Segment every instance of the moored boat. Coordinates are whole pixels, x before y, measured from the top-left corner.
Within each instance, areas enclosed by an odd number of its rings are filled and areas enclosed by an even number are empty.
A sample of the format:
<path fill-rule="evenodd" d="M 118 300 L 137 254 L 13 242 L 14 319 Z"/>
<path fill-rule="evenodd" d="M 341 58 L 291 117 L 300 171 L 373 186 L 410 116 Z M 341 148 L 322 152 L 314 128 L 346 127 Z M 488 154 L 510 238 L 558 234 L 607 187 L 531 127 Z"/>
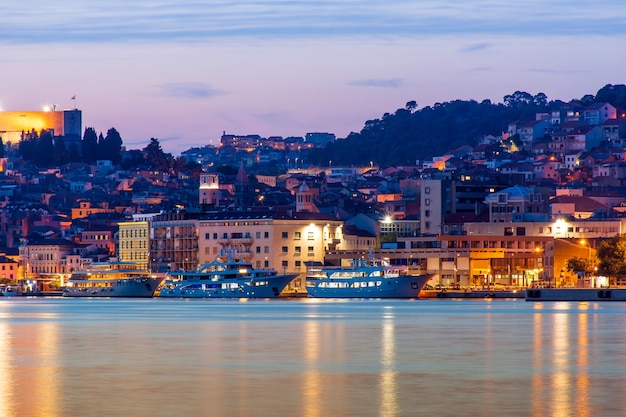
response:
<path fill-rule="evenodd" d="M 17 296 L 22 295 L 22 292 L 20 287 L 19 286 L 11 285 L 6 285 L 2 284 L 1 286 L 0 284 L 0 296 Z"/>
<path fill-rule="evenodd" d="M 174 271 L 168 272 L 166 280 L 159 294 L 160 297 L 209 298 L 273 298 L 278 297 L 286 286 L 295 278 L 298 274 L 280 274 L 274 269 L 255 269 L 250 262 L 235 259 L 228 255 L 225 262 L 217 259 L 210 263 L 201 265 L 195 271 Z"/>
<path fill-rule="evenodd" d="M 414 275 L 410 274 L 406 266 L 398 265 L 392 265 L 383 260 L 352 260 L 349 266 L 310 266 L 307 271 L 306 282 L 306 289 L 310 296 L 322 298 L 417 298 L 424 285 L 432 278 L 432 274 L 424 274 Z"/>
<path fill-rule="evenodd" d="M 71 275 L 66 286 L 63 290 L 63 297 L 153 297 L 159 286 L 165 279 L 165 275 L 156 275 L 145 269 L 140 268 L 137 264 L 130 262 L 94 262 L 87 269 L 74 271 Z"/>

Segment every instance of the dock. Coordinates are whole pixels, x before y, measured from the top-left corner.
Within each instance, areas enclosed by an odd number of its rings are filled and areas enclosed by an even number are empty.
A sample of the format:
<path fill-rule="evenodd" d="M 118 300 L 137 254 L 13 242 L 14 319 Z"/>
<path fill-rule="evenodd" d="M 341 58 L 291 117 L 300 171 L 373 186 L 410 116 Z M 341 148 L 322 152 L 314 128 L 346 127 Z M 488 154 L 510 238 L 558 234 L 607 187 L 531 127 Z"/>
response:
<path fill-rule="evenodd" d="M 508 298 L 525 298 L 525 293 L 524 289 L 474 289 L 468 290 L 444 289 L 442 290 L 422 290 L 420 293 L 419 298 L 438 298 L 461 299 L 474 299 L 497 298 L 501 299 Z"/>
<path fill-rule="evenodd" d="M 527 289 L 525 296 L 526 301 L 626 301 L 626 288 L 543 288 L 539 289 Z"/>

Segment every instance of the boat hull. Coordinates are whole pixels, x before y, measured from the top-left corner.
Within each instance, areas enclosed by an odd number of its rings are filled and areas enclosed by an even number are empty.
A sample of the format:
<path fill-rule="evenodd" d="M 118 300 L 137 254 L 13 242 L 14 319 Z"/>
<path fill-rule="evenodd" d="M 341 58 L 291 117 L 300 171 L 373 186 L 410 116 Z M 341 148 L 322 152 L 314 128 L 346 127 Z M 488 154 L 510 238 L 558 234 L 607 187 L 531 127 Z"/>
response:
<path fill-rule="evenodd" d="M 380 279 L 380 285 L 369 286 L 374 281 L 366 278 L 362 279 L 356 278 L 348 280 L 344 279 L 327 279 L 307 278 L 306 283 L 306 288 L 309 296 L 317 298 L 417 298 L 420 292 L 424 286 L 433 275 L 428 274 L 422 275 L 408 275 L 395 278 L 388 278 Z"/>
<path fill-rule="evenodd" d="M 192 280 L 170 287 L 167 282 L 160 291 L 159 297 L 169 298 L 275 298 L 279 297 L 284 288 L 298 275 L 295 274 L 266 277 L 262 278 L 263 285 L 259 285 L 261 282 L 255 282 L 248 279 L 231 279 L 220 281 Z"/>
<path fill-rule="evenodd" d="M 136 278 L 122 279 L 102 280 L 96 283 L 86 280 L 77 280 L 73 282 L 73 286 L 64 288 L 63 291 L 63 297 L 153 297 L 159 286 L 164 280 L 163 276 L 158 278 Z"/>

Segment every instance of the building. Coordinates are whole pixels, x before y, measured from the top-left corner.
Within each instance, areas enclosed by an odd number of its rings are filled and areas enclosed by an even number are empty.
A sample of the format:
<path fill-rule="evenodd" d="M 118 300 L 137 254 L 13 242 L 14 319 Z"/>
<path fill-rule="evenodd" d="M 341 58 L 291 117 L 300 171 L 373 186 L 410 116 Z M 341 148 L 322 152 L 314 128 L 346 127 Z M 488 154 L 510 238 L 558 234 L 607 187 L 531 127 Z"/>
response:
<path fill-rule="evenodd" d="M 100 253 L 114 255 L 115 253 L 115 235 L 118 227 L 101 225 L 100 227 L 93 227 L 82 231 L 77 235 L 79 244 L 91 246 L 96 249 Z"/>
<path fill-rule="evenodd" d="M 204 215 L 198 222 L 198 263 L 208 263 L 220 256 L 230 253 L 249 261 L 257 268 L 275 269 L 283 272 L 302 274 L 299 278 L 290 284 L 287 290 L 295 292 L 305 292 L 304 284 L 305 262 L 322 262 L 326 251 L 341 248 L 343 240 L 343 221 L 322 213 L 269 210 L 257 211 L 218 212 Z"/>
<path fill-rule="evenodd" d="M 140 268 L 147 269 L 149 264 L 150 254 L 150 225 L 148 221 L 135 221 L 131 222 L 120 222 L 118 225 L 119 229 L 118 233 L 117 254 L 120 261 L 125 262 L 132 262 L 137 263 Z"/>
<path fill-rule="evenodd" d="M 512 222 L 515 213 L 545 213 L 545 205 L 543 196 L 536 187 L 527 187 L 513 186 L 488 195 L 485 200 L 485 204 L 487 204 L 489 212 L 489 222 Z"/>
<path fill-rule="evenodd" d="M 150 224 L 150 232 L 149 236 L 150 246 L 150 253 L 149 268 L 155 272 L 164 272 L 176 270 L 183 270 L 187 271 L 195 269 L 198 265 L 198 213 L 174 213 L 154 216 Z"/>
<path fill-rule="evenodd" d="M 78 138 L 79 141 L 82 136 L 82 113 L 79 109 L 67 110 L 57 110 L 54 108 L 50 111 L 0 111 L 0 135 L 5 143 L 17 144 L 20 140 L 23 132 L 32 132 L 33 130 L 40 135 L 43 130 L 51 131 L 54 136 L 63 136 L 67 138 Z"/>
<path fill-rule="evenodd" d="M 20 263 L 4 255 L 0 255 L 0 283 L 4 280 L 16 281 L 18 278 L 19 264 Z"/>
<path fill-rule="evenodd" d="M 219 207 L 219 198 L 220 194 L 219 183 L 219 175 L 216 173 L 203 173 L 200 175 L 199 196 L 199 204 L 204 207 L 205 206 Z"/>
<path fill-rule="evenodd" d="M 72 220 L 88 217 L 89 215 L 99 213 L 112 213 L 116 211 L 109 208 L 108 202 L 102 202 L 96 205 L 89 201 L 85 200 L 78 200 L 78 207 L 72 207 L 71 212 Z"/>
<path fill-rule="evenodd" d="M 443 220 L 445 216 L 454 211 L 450 197 L 451 183 L 449 180 L 434 179 L 426 179 L 421 181 L 420 188 L 420 233 L 428 235 L 435 235 L 441 233 Z"/>

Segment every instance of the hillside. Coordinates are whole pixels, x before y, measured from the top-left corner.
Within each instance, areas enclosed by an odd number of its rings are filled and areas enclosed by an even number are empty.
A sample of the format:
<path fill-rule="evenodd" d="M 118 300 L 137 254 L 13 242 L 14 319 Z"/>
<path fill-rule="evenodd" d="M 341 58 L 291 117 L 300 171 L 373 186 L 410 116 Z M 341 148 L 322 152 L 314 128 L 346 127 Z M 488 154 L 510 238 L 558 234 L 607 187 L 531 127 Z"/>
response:
<path fill-rule="evenodd" d="M 393 114 L 387 113 L 379 119 L 367 121 L 359 133 L 351 133 L 347 138 L 338 140 L 325 148 L 313 150 L 308 157 L 309 163 L 324 166 L 331 160 L 338 165 L 366 165 L 372 162 L 382 165 L 413 163 L 417 160 L 427 159 L 463 145 L 475 146 L 479 139 L 487 135 L 499 136 L 506 131 L 509 123 L 518 120 L 533 120 L 536 113 L 549 112 L 562 106 L 567 103 L 560 100 L 549 101 L 544 93 L 539 93 L 534 96 L 525 92 L 516 91 L 515 93 L 505 96 L 502 103 L 492 103 L 489 99 L 481 102 L 457 100 L 440 103 L 417 110 L 417 102 L 408 102 L 406 106 L 397 110 Z M 597 102 L 608 102 L 617 108 L 626 108 L 626 86 L 608 84 L 600 89 L 595 95 L 586 95 L 579 99 L 569 100 L 569 104 L 587 105 Z"/>

